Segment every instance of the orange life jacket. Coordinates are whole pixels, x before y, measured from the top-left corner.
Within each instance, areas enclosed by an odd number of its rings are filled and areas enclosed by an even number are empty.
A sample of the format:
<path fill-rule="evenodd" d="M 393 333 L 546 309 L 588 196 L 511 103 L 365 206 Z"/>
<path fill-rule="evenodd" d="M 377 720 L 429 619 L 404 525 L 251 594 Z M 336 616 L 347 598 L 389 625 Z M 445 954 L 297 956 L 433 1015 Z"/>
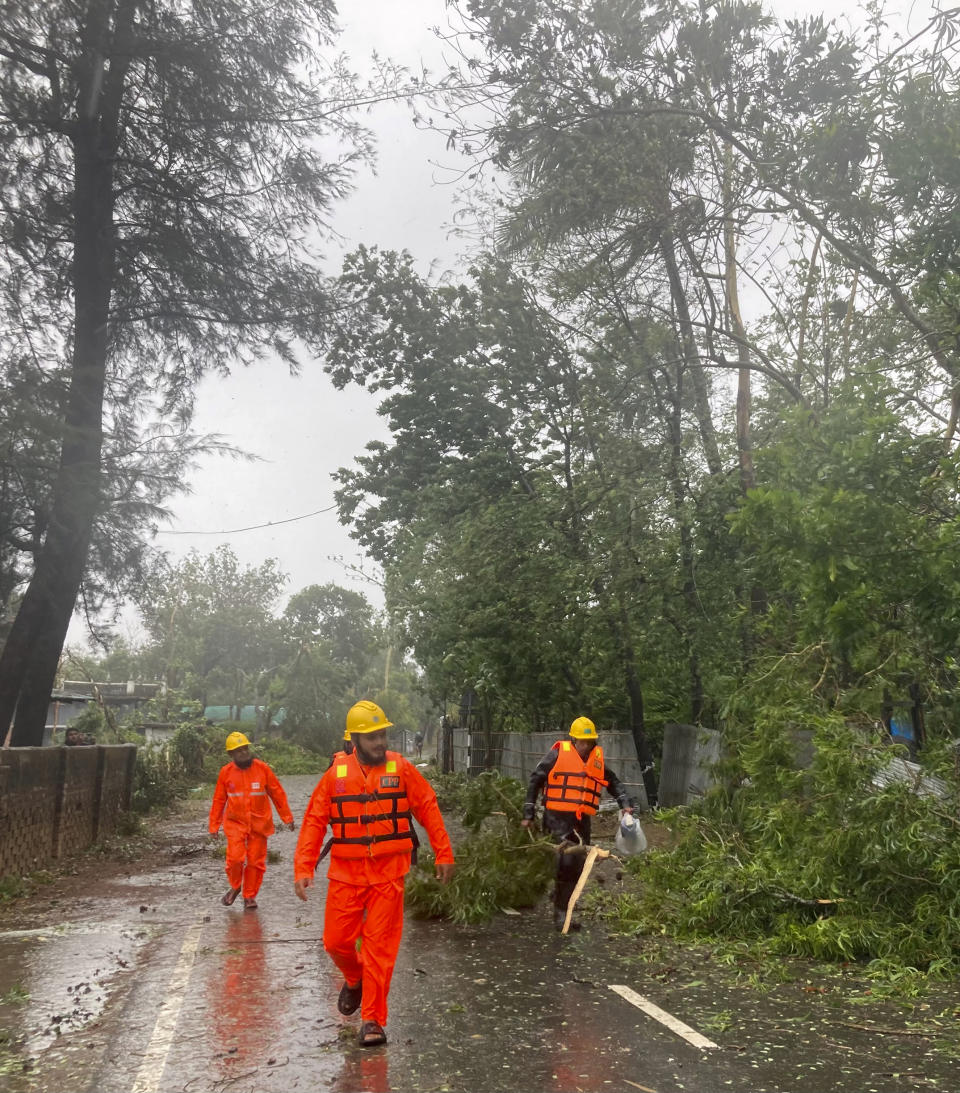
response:
<path fill-rule="evenodd" d="M 547 809 L 563 812 L 574 812 L 579 816 L 596 814 L 602 791 L 607 784 L 603 776 L 605 768 L 602 747 L 595 745 L 585 761 L 581 759 L 573 743 L 563 739 L 552 746 L 558 751 L 557 761 L 548 774 L 544 792 L 544 804 Z"/>
<path fill-rule="evenodd" d="M 384 765 L 369 769 L 365 777 L 354 752 L 349 756 L 338 754 L 333 765 L 334 785 L 330 797 L 330 824 L 331 832 L 330 851 L 333 857 L 348 858 L 374 857 L 412 851 L 418 843 L 411 822 L 411 815 L 402 772 L 402 758 L 398 753 L 387 751 Z"/>

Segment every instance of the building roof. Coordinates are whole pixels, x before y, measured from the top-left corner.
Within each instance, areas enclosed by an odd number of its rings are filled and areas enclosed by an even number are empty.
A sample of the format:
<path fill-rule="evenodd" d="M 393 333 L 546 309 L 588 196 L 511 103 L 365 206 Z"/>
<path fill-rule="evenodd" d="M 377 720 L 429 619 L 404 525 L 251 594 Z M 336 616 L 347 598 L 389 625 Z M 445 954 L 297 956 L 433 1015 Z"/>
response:
<path fill-rule="evenodd" d="M 62 701 L 71 700 L 94 699 L 98 693 L 103 702 L 108 704 L 127 703 L 133 701 L 147 701 L 164 692 L 165 684 L 161 682 L 139 683 L 135 681 L 119 682 L 75 681 L 64 681 L 61 689 L 53 691 L 51 697 Z"/>

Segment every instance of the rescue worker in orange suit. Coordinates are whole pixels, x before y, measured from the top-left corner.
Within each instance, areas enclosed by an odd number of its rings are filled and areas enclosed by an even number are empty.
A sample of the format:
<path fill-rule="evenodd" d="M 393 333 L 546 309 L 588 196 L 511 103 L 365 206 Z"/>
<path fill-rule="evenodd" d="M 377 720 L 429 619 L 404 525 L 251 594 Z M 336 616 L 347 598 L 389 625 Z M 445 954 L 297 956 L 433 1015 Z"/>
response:
<path fill-rule="evenodd" d="M 386 1043 L 387 999 L 403 927 L 404 882 L 417 842 L 413 819 L 425 828 L 434 851 L 437 877 L 446 884 L 454 873 L 454 856 L 433 789 L 412 763 L 386 747 L 389 723 L 382 708 L 364 699 L 349 710 L 346 722 L 354 747 L 352 755 L 339 755 L 318 783 L 304 815 L 294 861 L 295 893 L 306 901 L 318 863 L 329 849 L 328 888 L 325 909 L 323 946 L 345 978 L 337 1003 L 340 1012 L 349 1016 L 362 1006 L 359 1043 L 366 1047 Z M 332 829 L 329 844 L 320 850 L 328 826 Z M 361 939 L 359 954 L 355 943 Z"/>
<path fill-rule="evenodd" d="M 241 732 L 232 732 L 226 738 L 226 748 L 231 760 L 221 768 L 215 790 L 209 816 L 208 827 L 211 837 L 215 839 L 222 824 L 227 841 L 227 848 L 225 869 L 230 887 L 220 901 L 226 906 L 232 905 L 242 890 L 245 910 L 257 909 L 256 897 L 265 873 L 267 853 L 267 839 L 275 830 L 270 801 L 291 832 L 295 826 L 285 791 L 270 767 L 263 761 L 253 757 L 248 738 Z"/>
<path fill-rule="evenodd" d="M 588 717 L 577 717 L 570 726 L 569 739 L 557 741 L 531 774 L 521 824 L 526 827 L 533 825 L 538 795 L 543 792 L 545 830 L 559 846 L 554 897 L 554 925 L 559 931 L 563 927 L 569 900 L 582 872 L 585 855 L 569 851 L 575 846 L 591 844 L 591 816 L 596 813 L 604 787 L 624 812 L 633 813 L 633 804 L 616 775 L 605 763 L 594 723 Z M 580 929 L 580 923 L 571 921 L 571 928 Z"/>
<path fill-rule="evenodd" d="M 338 761 L 338 759 L 344 756 L 348 756 L 353 753 L 354 747 L 351 738 L 350 728 L 346 728 L 344 734 L 343 748 L 339 751 L 334 753 L 330 761 L 328 768 Z"/>

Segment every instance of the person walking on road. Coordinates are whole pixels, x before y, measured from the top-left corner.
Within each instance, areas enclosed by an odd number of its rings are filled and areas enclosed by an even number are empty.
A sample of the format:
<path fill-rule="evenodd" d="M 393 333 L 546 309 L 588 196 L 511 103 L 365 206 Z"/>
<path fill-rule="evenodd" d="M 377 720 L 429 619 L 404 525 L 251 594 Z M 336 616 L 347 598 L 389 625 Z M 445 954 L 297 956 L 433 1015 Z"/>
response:
<path fill-rule="evenodd" d="M 529 828 L 534 822 L 538 795 L 543 792 L 545 832 L 558 844 L 556 879 L 554 894 L 554 926 L 562 931 L 569 901 L 583 868 L 585 857 L 579 848 L 591 844 L 591 816 L 596 813 L 604 787 L 625 813 L 633 813 L 633 803 L 614 772 L 605 764 L 595 725 L 589 718 L 580 716 L 571 723 L 568 739 L 557 741 L 531 774 L 521 824 Z M 572 929 L 580 929 L 580 922 L 571 922 Z"/>
<path fill-rule="evenodd" d="M 392 727 L 383 710 L 372 701 L 362 700 L 349 709 L 346 722 L 354 747 L 352 755 L 339 756 L 319 780 L 304 815 L 294 859 L 294 888 L 299 899 L 307 900 L 318 862 L 330 852 L 323 938 L 324 948 L 345 978 L 337 1002 L 339 1011 L 348 1016 L 361 1007 L 360 1045 L 368 1047 L 386 1043 L 387 1001 L 403 927 L 404 879 L 418 843 L 413 820 L 425 827 L 435 854 L 437 877 L 446 884 L 454 873 L 454 857 L 433 788 L 414 766 L 399 753 L 387 750 L 387 728 Z M 327 827 L 331 828 L 331 840 L 321 849 Z"/>
<path fill-rule="evenodd" d="M 208 827 L 211 837 L 215 839 L 222 824 L 227 841 L 225 870 L 230 887 L 221 899 L 224 906 L 232 906 L 242 889 L 245 910 L 257 909 L 256 897 L 265 873 L 267 853 L 267 839 L 275 830 L 270 802 L 275 806 L 281 818 L 291 832 L 295 826 L 285 791 L 274 773 L 266 763 L 253 757 L 247 737 L 242 732 L 231 732 L 226 739 L 226 748 L 231 760 L 221 768 L 215 790 L 209 816 Z"/>

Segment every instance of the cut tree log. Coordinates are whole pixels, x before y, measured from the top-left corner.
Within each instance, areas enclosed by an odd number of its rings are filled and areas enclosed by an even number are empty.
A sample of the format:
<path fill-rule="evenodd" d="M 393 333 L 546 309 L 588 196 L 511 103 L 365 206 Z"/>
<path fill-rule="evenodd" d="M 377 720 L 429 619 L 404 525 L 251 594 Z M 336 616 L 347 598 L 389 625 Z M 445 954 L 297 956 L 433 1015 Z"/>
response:
<path fill-rule="evenodd" d="M 565 919 L 561 933 L 566 935 L 569 930 L 575 905 L 583 891 L 592 869 L 598 858 L 607 858 L 611 856 L 610 852 L 597 846 L 590 846 L 587 850 L 585 861 L 581 874 L 568 902 Z"/>

